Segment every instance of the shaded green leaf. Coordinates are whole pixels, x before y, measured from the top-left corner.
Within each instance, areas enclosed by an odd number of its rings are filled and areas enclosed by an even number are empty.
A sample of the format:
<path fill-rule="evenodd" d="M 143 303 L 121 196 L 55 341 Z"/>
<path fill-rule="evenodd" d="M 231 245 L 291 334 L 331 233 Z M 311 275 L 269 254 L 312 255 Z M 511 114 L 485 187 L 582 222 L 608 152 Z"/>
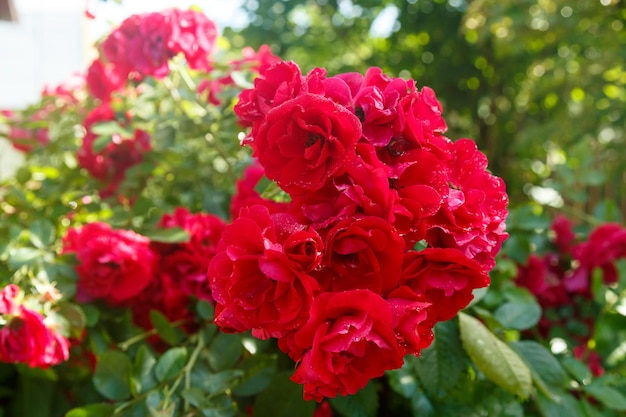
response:
<path fill-rule="evenodd" d="M 253 417 L 294 417 L 292 416 L 304 417 L 311 416 L 314 411 L 316 402 L 312 401 L 304 401 L 303 396 L 303 386 L 290 381 L 291 371 L 277 373 L 272 379 L 267 388 L 258 395 L 254 404 Z"/>
<path fill-rule="evenodd" d="M 277 362 L 277 355 L 270 355 L 256 354 L 244 359 L 238 367 L 243 373 L 241 380 L 233 389 L 233 394 L 241 396 L 248 396 L 255 395 L 265 389 L 276 372 Z"/>
<path fill-rule="evenodd" d="M 584 391 L 604 405 L 607 408 L 618 411 L 626 411 L 626 396 L 616 389 L 598 381 L 593 381 L 592 383 L 584 386 Z"/>
<path fill-rule="evenodd" d="M 456 321 L 450 319 L 449 321 L 437 323 L 434 329 L 435 337 L 430 347 L 426 349 L 422 350 L 420 357 L 415 361 L 415 367 L 416 373 L 420 380 L 422 385 L 429 394 L 438 397 L 443 397 L 448 389 L 455 385 L 465 368 L 465 360 L 466 356 L 462 348 L 457 327 Z"/>
<path fill-rule="evenodd" d="M 64 417 L 108 417 L 112 416 L 115 409 L 114 405 L 102 403 L 100 404 L 92 404 L 70 410 Z"/>
<path fill-rule="evenodd" d="M 494 313 L 494 317 L 501 323 L 504 328 L 509 329 L 524 330 L 532 327 L 537 324 L 541 316 L 541 308 L 537 302 L 533 300 L 532 302 L 507 302 L 498 307 Z"/>
<path fill-rule="evenodd" d="M 158 384 L 154 374 L 154 368 L 157 361 L 146 345 L 141 345 L 138 350 L 134 362 L 132 372 L 133 394 L 137 395 L 147 391 L 153 388 Z"/>
<path fill-rule="evenodd" d="M 173 326 L 169 321 L 162 313 L 157 310 L 151 310 L 149 315 L 151 323 L 157 331 L 160 338 L 166 342 L 171 345 L 177 345 L 184 337 L 184 332 L 180 329 Z"/>
<path fill-rule="evenodd" d="M 232 368 L 239 359 L 244 350 L 241 341 L 241 336 L 236 334 L 219 333 L 212 342 L 207 353 L 208 362 L 212 369 L 219 371 Z"/>
<path fill-rule="evenodd" d="M 124 353 L 117 351 L 106 351 L 97 356 L 97 364 L 93 379 L 94 386 L 102 395 L 111 400 L 122 400 L 130 397 L 130 376 L 132 365 L 130 359 Z"/>
<path fill-rule="evenodd" d="M 464 348 L 476 366 L 485 376 L 504 389 L 524 399 L 530 395 L 532 384 L 530 370 L 523 361 L 510 347 L 495 336 L 478 320 L 462 312 L 459 315 L 460 333 Z"/>
<path fill-rule="evenodd" d="M 378 397 L 374 383 L 371 380 L 370 383 L 353 395 L 343 396 L 338 396 L 329 400 L 333 407 L 345 416 L 356 417 L 373 417 L 377 415 L 379 405 L 378 402 Z"/>
<path fill-rule="evenodd" d="M 10 268 L 17 269 L 25 265 L 29 265 L 40 258 L 44 254 L 38 249 L 23 247 L 25 248 L 18 248 L 10 250 L 9 253 L 8 263 Z"/>
<path fill-rule="evenodd" d="M 157 380 L 161 382 L 166 381 L 175 377 L 183 370 L 187 360 L 187 349 L 183 347 L 176 347 L 168 350 L 159 358 L 154 369 L 154 372 Z"/>
<path fill-rule="evenodd" d="M 541 377 L 543 381 L 552 386 L 559 387 L 564 387 L 568 381 L 566 373 L 560 363 L 548 349 L 542 345 L 534 341 L 520 341 L 512 343 L 511 346 L 522 358 L 530 368 L 536 372 Z"/>

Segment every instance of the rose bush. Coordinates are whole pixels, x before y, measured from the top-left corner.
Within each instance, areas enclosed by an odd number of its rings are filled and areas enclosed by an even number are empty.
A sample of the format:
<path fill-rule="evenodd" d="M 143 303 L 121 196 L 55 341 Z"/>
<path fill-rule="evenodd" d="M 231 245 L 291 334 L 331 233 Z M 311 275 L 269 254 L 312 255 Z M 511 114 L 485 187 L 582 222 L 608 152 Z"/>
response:
<path fill-rule="evenodd" d="M 99 56 L 70 84 L 44 90 L 40 102 L 20 111 L 2 111 L 0 130 L 28 162 L 0 185 L 0 385 L 0 408 L 5 415 L 36 416 L 372 416 L 376 415 L 613 416 L 625 410 L 623 336 L 610 333 L 622 322 L 626 245 L 624 229 L 615 223 L 576 233 L 567 221 L 557 217 L 552 230 L 522 209 L 513 210 L 507 227 L 508 199 L 503 181 L 488 171 L 487 160 L 471 139 L 448 139 L 442 107 L 433 90 L 373 68 L 365 72 L 330 75 L 320 66 L 304 74 L 296 63 L 275 57 L 268 48 L 235 50 L 219 37 L 214 23 L 198 10 L 172 10 L 131 16 L 97 45 Z"/>

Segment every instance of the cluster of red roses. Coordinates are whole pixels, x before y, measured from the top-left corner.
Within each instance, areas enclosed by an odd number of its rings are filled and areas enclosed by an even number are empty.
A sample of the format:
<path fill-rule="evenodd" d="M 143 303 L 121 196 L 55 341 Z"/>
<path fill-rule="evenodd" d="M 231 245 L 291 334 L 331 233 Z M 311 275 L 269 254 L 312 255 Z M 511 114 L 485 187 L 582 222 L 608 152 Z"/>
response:
<path fill-rule="evenodd" d="M 133 15 L 128 18 L 103 41 L 101 48 L 105 60 L 98 58 L 92 62 L 85 77 L 87 87 L 92 96 L 100 100 L 101 104 L 89 113 L 83 123 L 86 133 L 78 153 L 78 163 L 94 178 L 101 182 L 100 196 L 106 198 L 115 194 L 128 169 L 142 161 L 144 154 L 152 149 L 149 134 L 141 129 L 130 129 L 132 114 L 115 112 L 115 93 L 123 90 L 133 97 L 141 87 L 128 88 L 129 79 L 138 82 L 147 77 L 163 78 L 170 73 L 169 63 L 173 57 L 182 53 L 190 69 L 202 71 L 207 75 L 197 88 L 198 96 L 205 96 L 212 105 L 220 105 L 218 94 L 225 86 L 235 85 L 230 73 L 247 67 L 254 70 L 268 66 L 277 59 L 264 44 L 257 52 L 249 48 L 243 49 L 243 58 L 229 62 L 227 71 L 219 76 L 209 77 L 211 69 L 211 54 L 214 50 L 217 31 L 214 22 L 200 11 L 171 9 L 166 11 Z M 99 123 L 116 121 L 121 127 L 120 132 L 116 133 L 102 146 L 96 146 L 101 135 L 94 133 L 92 128 Z"/>
<path fill-rule="evenodd" d="M 526 265 L 519 265 L 516 283 L 530 290 L 536 297 L 543 310 L 543 314 L 538 326 L 540 333 L 544 336 L 549 336 L 551 331 L 556 328 L 567 333 L 567 337 L 576 345 L 571 347 L 577 357 L 586 357 L 595 376 L 603 373 L 603 369 L 596 352 L 587 350 L 587 342 L 593 334 L 595 321 L 591 309 L 593 298 L 592 289 L 594 270 L 600 270 L 604 285 L 613 285 L 619 280 L 615 262 L 620 259 L 626 259 L 626 228 L 614 223 L 603 224 L 593 230 L 585 241 L 577 242 L 570 220 L 560 215 L 555 218 L 551 228 L 554 235 L 553 241 L 556 251 L 547 253 L 543 255 L 531 254 Z"/>
<path fill-rule="evenodd" d="M 146 76 L 162 78 L 170 72 L 169 63 L 171 58 L 183 53 L 189 67 L 193 69 L 206 70 L 210 69 L 208 57 L 215 47 L 217 32 L 215 24 L 202 13 L 192 10 L 171 9 L 165 11 L 133 15 L 127 19 L 105 39 L 102 45 L 102 51 L 107 62 L 97 58 L 91 65 L 87 74 L 87 80 L 91 93 L 96 97 L 103 100 L 107 99 L 113 91 L 117 91 L 125 86 L 129 78 L 140 79 Z"/>
<path fill-rule="evenodd" d="M 78 262 L 75 268 L 78 276 L 76 299 L 80 304 L 99 300 L 113 307 L 131 308 L 134 324 L 151 330 L 150 311 L 157 310 L 172 322 L 183 321 L 188 329 L 193 329 L 194 318 L 190 303 L 194 299 L 202 299 L 213 302 L 206 275 L 207 267 L 215 252 L 215 248 L 225 226 L 224 221 L 213 215 L 200 213 L 192 214 L 185 208 L 177 208 L 174 213 L 164 215 L 159 225 L 163 228 L 182 228 L 189 236 L 189 240 L 182 243 L 165 243 L 151 242 L 149 238 L 129 230 L 114 229 L 107 224 L 99 222 L 90 223 L 78 228 L 71 228 L 63 239 L 64 253 L 74 253 Z"/>
<path fill-rule="evenodd" d="M 279 186 L 290 202 L 278 203 L 248 191 L 247 198 L 234 198 L 233 222 L 226 226 L 208 271 L 216 310 L 216 323 L 226 332 L 250 331 L 259 338 L 277 338 L 279 347 L 298 364 L 292 379 L 304 385 L 305 399 L 320 399 L 355 393 L 371 379 L 402 365 L 404 354 L 417 354 L 431 343 L 433 324 L 452 318 L 471 301 L 473 289 L 489 285 L 488 271 L 494 266 L 494 257 L 507 235 L 504 230 L 508 199 L 503 181 L 486 171 L 487 159 L 468 138 L 453 142 L 444 136 L 446 125 L 434 92 L 425 86 L 420 92 L 411 81 L 386 76 L 379 68 L 370 68 L 365 75 L 350 73 L 329 77 L 319 67 L 304 76 L 293 62 L 280 62 L 262 71 L 252 89 L 244 90 L 234 111 L 252 131 L 242 142 L 251 146 L 265 175 Z M 261 174 L 257 166 L 244 183 L 250 187 Z"/>
<path fill-rule="evenodd" d="M 9 284 L 0 291 L 0 313 L 3 326 L 0 330 L 0 361 L 7 363 L 23 363 L 33 367 L 45 368 L 61 363 L 69 358 L 69 341 L 64 335 L 59 325 L 40 313 L 41 303 L 37 300 L 27 299 L 17 285 Z"/>

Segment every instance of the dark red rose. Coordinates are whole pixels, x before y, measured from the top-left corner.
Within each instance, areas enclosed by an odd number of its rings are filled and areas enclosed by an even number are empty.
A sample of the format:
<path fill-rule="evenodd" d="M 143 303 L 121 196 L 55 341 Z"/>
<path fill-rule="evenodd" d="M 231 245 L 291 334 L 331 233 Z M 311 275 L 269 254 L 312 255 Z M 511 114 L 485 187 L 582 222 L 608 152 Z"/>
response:
<path fill-rule="evenodd" d="M 126 171 L 131 167 L 141 162 L 143 158 L 143 154 L 151 150 L 150 137 L 147 132 L 137 129 L 132 132 L 132 136 L 128 136 L 118 133 L 111 134 L 111 141 L 101 148 L 93 148 L 99 136 L 92 131 L 92 127 L 101 122 L 117 121 L 122 126 L 126 126 L 129 122 L 128 118 L 119 120 L 109 104 L 103 104 L 90 112 L 83 124 L 87 131 L 77 155 L 79 165 L 88 171 L 91 176 L 103 183 L 104 188 L 100 190 L 101 197 L 105 198 L 115 194 L 119 186 L 126 176 Z"/>
<path fill-rule="evenodd" d="M 379 294 L 384 294 L 397 286 L 400 276 L 402 260 L 405 247 L 404 242 L 388 221 L 377 217 L 350 218 L 340 221 L 329 230 L 325 238 L 324 260 L 322 264 L 324 268 L 321 272 L 321 281 L 327 290 L 340 291 L 359 289 L 367 289 Z"/>
<path fill-rule="evenodd" d="M 303 239 L 301 233 L 304 227 L 292 222 L 285 221 L 287 215 L 280 216 L 280 221 L 275 221 L 265 206 L 253 206 L 241 210 L 239 217 L 226 227 L 218 247 L 218 252 L 209 265 L 209 276 L 213 296 L 216 302 L 216 323 L 225 331 L 243 331 L 251 329 L 261 337 L 279 337 L 289 331 L 297 328 L 306 321 L 314 293 L 318 291 L 320 285 L 304 271 L 315 263 L 315 253 L 308 251 L 307 246 L 317 253 L 314 235 L 306 234 L 307 238 Z M 292 231 L 300 237 L 292 237 L 285 230 L 285 224 L 292 224 Z M 297 253 L 298 241 L 303 244 L 305 256 Z M 288 251 L 284 250 L 286 241 Z"/>
<path fill-rule="evenodd" d="M 541 306 L 545 308 L 556 307 L 572 303 L 573 301 L 564 284 L 565 272 L 559 264 L 559 259 L 557 255 L 553 254 L 549 254 L 542 256 L 531 254 L 526 265 L 522 265 L 518 266 L 518 274 L 515 280 L 517 285 L 528 289 L 537 299 Z M 588 287 L 589 283 L 584 280 L 583 286 Z"/>
<path fill-rule="evenodd" d="M 340 395 L 354 394 L 368 383 L 370 379 L 382 376 L 386 370 L 399 368 L 403 361 L 392 326 L 393 317 L 388 305 L 382 297 L 367 290 L 354 290 L 334 293 L 322 293 L 317 296 L 311 307 L 309 320 L 293 337 L 293 346 L 302 350 L 302 356 L 294 358 L 298 365 L 291 379 L 295 382 L 304 385 L 304 399 L 320 401 Z"/>
<path fill-rule="evenodd" d="M 46 327 L 43 316 L 38 313 L 21 305 L 16 313 L 0 331 L 0 361 L 7 363 L 24 363 L 31 367 L 47 368 L 48 366 L 55 365 L 68 359 L 69 355 L 69 343 L 65 337 Z"/>
<path fill-rule="evenodd" d="M 438 321 L 445 321 L 451 319 L 462 309 L 466 307 L 473 298 L 472 290 L 487 286 L 490 282 L 489 277 L 483 270 L 478 262 L 468 258 L 455 249 L 428 248 L 421 251 L 408 251 L 404 257 L 401 283 L 409 287 L 427 302 L 431 303 L 432 309 L 436 315 Z"/>
<path fill-rule="evenodd" d="M 225 222 L 217 216 L 201 213 L 192 214 L 185 208 L 179 207 L 171 214 L 165 214 L 160 221 L 160 226 L 165 228 L 178 227 L 184 229 L 189 235 L 189 241 L 181 243 L 153 243 L 153 247 L 160 253 L 160 271 L 173 277 L 177 285 L 185 294 L 212 302 L 212 298 L 207 273 L 209 263 L 217 251 L 217 246 L 225 226 Z"/>
<path fill-rule="evenodd" d="M 576 292 L 590 296 L 590 291 L 591 275 L 596 267 L 602 271 L 603 280 L 605 284 L 612 284 L 618 281 L 618 273 L 614 262 L 619 259 L 626 258 L 626 229 L 616 223 L 608 223 L 597 227 L 590 233 L 587 240 L 576 245 L 573 249 L 573 258 L 579 261 L 578 269 L 573 273 L 579 276 L 579 280 L 586 282 L 584 287 L 570 283 L 566 283 L 566 285 L 571 284 L 572 292 Z"/>
<path fill-rule="evenodd" d="M 96 222 L 87 224 L 78 228 L 70 228 L 63 239 L 64 253 L 75 253 L 78 263 L 75 267 L 78 277 L 76 298 L 80 302 L 89 302 L 97 299 L 101 299 L 113 306 L 126 304 L 141 293 L 149 284 L 154 277 L 156 256 L 150 247 L 150 239 L 128 230 L 112 229 L 108 224 Z"/>
<path fill-rule="evenodd" d="M 252 144 L 256 156 L 265 169 L 266 177 L 276 181 L 284 190 L 315 190 L 321 188 L 328 178 L 343 171 L 347 162 L 355 156 L 354 147 L 361 135 L 360 121 L 350 111 L 328 99 L 317 95 L 305 94 L 288 101 L 270 111 L 260 126 Z"/>
<path fill-rule="evenodd" d="M 554 242 L 560 254 L 564 256 L 569 256 L 571 254 L 576 236 L 573 230 L 571 221 L 566 217 L 562 215 L 557 215 L 554 220 L 551 226 L 551 229 L 554 233 Z"/>
<path fill-rule="evenodd" d="M 469 258 L 477 260 L 486 272 L 495 266 L 495 256 L 508 236 L 505 230 L 505 221 L 507 214 L 508 198 L 503 180 L 487 172 L 487 159 L 484 154 L 477 150 L 475 142 L 468 139 L 460 139 L 452 145 L 452 158 L 447 163 L 449 187 L 447 198 L 438 214 L 429 220 L 430 227 L 425 238 L 432 247 L 456 248 Z"/>

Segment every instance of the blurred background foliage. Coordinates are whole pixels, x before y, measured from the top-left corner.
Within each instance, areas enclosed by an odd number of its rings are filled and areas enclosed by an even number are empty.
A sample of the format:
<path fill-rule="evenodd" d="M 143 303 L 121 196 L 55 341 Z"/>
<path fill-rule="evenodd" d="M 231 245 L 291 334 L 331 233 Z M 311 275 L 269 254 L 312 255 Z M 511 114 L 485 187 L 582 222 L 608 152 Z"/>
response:
<path fill-rule="evenodd" d="M 251 23 L 241 30 L 226 28 L 225 36 L 237 47 L 267 43 L 282 58 L 296 61 L 304 72 L 321 65 L 331 74 L 348 71 L 364 71 L 371 66 L 378 66 L 391 75 L 416 78 L 419 87 L 426 85 L 434 88 L 443 104 L 450 138 L 472 137 L 489 157 L 491 171 L 505 179 L 513 206 L 532 200 L 547 207 L 555 207 L 580 220 L 593 216 L 605 220 L 620 220 L 626 213 L 625 131 L 626 35 L 626 7 L 621 0 L 363 0 L 245 0 L 243 7 Z"/>

